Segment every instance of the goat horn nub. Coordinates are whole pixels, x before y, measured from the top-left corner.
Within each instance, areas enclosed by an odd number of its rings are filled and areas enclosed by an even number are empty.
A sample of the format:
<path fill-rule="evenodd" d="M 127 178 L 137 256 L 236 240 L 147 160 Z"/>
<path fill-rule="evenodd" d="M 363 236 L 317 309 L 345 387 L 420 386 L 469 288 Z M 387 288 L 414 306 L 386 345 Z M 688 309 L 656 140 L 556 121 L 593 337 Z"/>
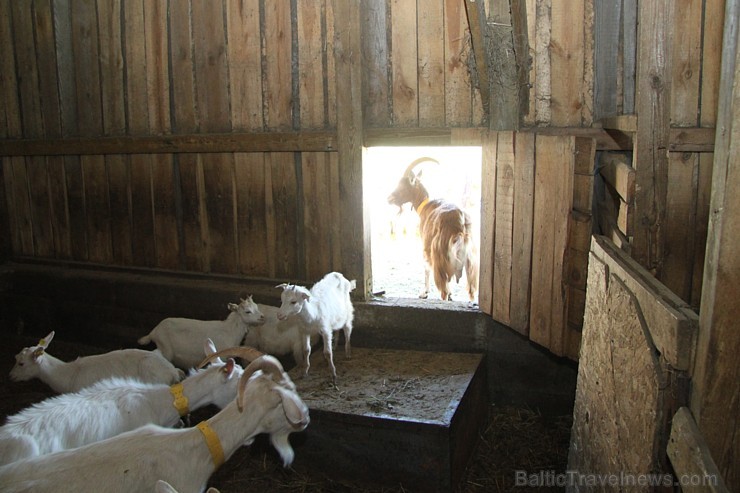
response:
<path fill-rule="evenodd" d="M 251 376 L 258 370 L 271 374 L 276 382 L 282 380 L 284 371 L 282 365 L 275 357 L 268 355 L 264 355 L 254 360 L 246 367 L 240 379 L 238 388 L 237 401 L 237 405 L 240 412 L 243 410 L 245 403 L 243 402 L 245 389 Z"/>
<path fill-rule="evenodd" d="M 238 347 L 227 348 L 208 355 L 197 367 L 200 369 L 218 357 L 239 357 L 250 362 L 251 362 L 265 355 L 261 352 L 251 347 L 245 346 L 236 346 Z"/>
<path fill-rule="evenodd" d="M 436 159 L 429 157 L 420 157 L 410 163 L 406 169 L 404 173 L 404 176 L 408 175 L 417 165 L 423 162 L 428 161 L 436 163 L 437 164 L 441 164 Z"/>

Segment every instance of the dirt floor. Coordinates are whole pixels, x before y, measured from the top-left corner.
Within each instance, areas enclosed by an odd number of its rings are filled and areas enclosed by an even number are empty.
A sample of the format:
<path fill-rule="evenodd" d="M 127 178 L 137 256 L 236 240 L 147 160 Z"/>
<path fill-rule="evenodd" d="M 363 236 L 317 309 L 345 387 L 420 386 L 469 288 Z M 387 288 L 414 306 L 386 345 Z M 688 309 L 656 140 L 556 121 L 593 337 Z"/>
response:
<path fill-rule="evenodd" d="M 566 466 L 571 416 L 549 417 L 528 409 L 504 408 L 493 405 L 489 409 L 487 421 L 467 470 L 456 491 L 460 493 L 475 492 L 523 491 L 562 491 L 562 488 L 542 488 L 520 487 L 515 485 L 516 471 L 535 473 L 542 471 L 564 472 Z M 266 492 L 364 492 L 368 493 L 416 491 L 413 484 L 400 484 L 394 487 L 382 487 L 365 483 L 354 483 L 329 477 L 311 470 L 297 457 L 292 467 L 283 468 L 276 453 L 262 436 L 251 446 L 240 449 L 211 478 L 209 485 L 217 488 L 223 493 L 251 491 Z M 38 380 L 26 382 L 9 382 L 8 374 L 14 363 L 14 356 L 22 347 L 35 344 L 39 337 L 20 337 L 4 335 L 0 353 L 0 421 L 33 403 L 54 395 L 50 389 Z M 419 393 L 414 380 L 403 384 L 386 380 L 385 395 L 381 388 L 375 396 L 385 413 L 392 408 L 400 392 Z M 67 361 L 79 356 L 102 352 L 100 348 L 68 343 L 55 339 L 49 348 L 49 353 Z M 216 412 L 216 408 L 207 408 L 192 415 L 191 422 L 196 423 Z M 416 395 L 420 399 L 425 399 L 425 395 Z"/>

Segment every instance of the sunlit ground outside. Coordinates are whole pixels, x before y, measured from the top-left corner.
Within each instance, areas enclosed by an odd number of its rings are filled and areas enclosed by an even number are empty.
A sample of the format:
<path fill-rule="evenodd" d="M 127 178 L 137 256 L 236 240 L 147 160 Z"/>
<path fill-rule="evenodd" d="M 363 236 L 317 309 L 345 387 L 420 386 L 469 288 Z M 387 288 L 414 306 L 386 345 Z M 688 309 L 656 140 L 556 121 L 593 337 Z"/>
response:
<path fill-rule="evenodd" d="M 373 293 L 384 292 L 384 297 L 417 298 L 424 288 L 424 265 L 422 243 L 418 229 L 418 214 L 407 204 L 400 213 L 398 207 L 389 205 L 386 198 L 394 189 L 409 163 L 424 155 L 438 160 L 440 164 L 430 162 L 422 163 L 415 168 L 422 171 L 421 180 L 428 190 L 431 198 L 443 198 L 461 206 L 469 213 L 476 227 L 476 242 L 479 243 L 481 182 L 481 147 L 374 147 L 367 150 L 364 167 L 365 185 L 365 207 L 370 211 Z M 459 283 L 451 283 L 452 299 L 456 301 L 468 301 L 464 275 Z M 434 284 L 431 274 L 429 299 L 439 299 L 440 295 Z"/>

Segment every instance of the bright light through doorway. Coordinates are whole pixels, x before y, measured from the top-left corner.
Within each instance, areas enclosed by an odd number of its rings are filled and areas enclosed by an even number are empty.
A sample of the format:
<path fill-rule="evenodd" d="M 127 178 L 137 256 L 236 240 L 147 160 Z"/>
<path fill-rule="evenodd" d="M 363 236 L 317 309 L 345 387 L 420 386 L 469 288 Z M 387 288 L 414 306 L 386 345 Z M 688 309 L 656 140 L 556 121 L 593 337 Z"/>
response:
<path fill-rule="evenodd" d="M 438 160 L 440 164 L 430 162 L 422 163 L 415 169 L 422 171 L 421 180 L 428 190 L 431 198 L 443 198 L 462 206 L 470 215 L 476 227 L 476 242 L 480 237 L 481 163 L 482 157 L 481 147 L 373 147 L 367 149 L 364 165 L 365 195 L 365 206 L 370 210 L 373 293 L 383 293 L 384 297 L 418 298 L 424 286 L 424 265 L 421 240 L 418 233 L 418 216 L 407 203 L 400 215 L 398 208 L 388 204 L 387 199 L 410 162 L 422 156 L 427 156 Z M 452 283 L 452 300 L 468 302 L 464 277 L 458 284 Z M 430 276 L 430 288 L 429 299 L 440 299 L 439 292 L 434 285 L 433 276 Z"/>

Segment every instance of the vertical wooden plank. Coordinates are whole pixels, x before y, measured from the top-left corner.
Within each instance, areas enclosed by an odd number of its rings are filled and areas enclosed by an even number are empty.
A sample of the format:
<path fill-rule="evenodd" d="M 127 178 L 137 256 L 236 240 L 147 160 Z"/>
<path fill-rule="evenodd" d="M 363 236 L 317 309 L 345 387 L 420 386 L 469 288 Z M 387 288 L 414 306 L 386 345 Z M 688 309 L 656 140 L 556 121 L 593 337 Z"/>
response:
<path fill-rule="evenodd" d="M 173 171 L 173 156 L 169 154 L 159 154 L 148 157 L 151 159 L 152 189 L 153 195 L 152 199 L 153 211 L 155 254 L 157 267 L 167 269 L 175 269 L 179 267 L 180 246 L 175 205 L 175 188 L 176 184 Z"/>
<path fill-rule="evenodd" d="M 418 79 L 419 126 L 436 126 L 445 121 L 445 106 L 444 102 L 445 86 L 445 64 L 444 39 L 442 35 L 444 31 L 444 6 L 442 0 L 434 0 L 423 2 L 418 4 L 417 20 L 416 25 L 418 29 L 418 59 L 417 63 Z"/>
<path fill-rule="evenodd" d="M 112 259 L 112 249 L 110 225 L 110 209 L 108 193 L 108 180 L 105 165 L 105 158 L 101 155 L 84 155 L 80 157 L 82 176 L 84 187 L 87 235 L 89 259 L 91 262 L 106 263 Z"/>
<path fill-rule="evenodd" d="M 363 98 L 363 106 L 366 120 L 369 125 L 383 126 L 390 123 L 391 94 L 390 85 L 390 59 L 389 36 L 386 34 L 391 32 L 389 25 L 388 2 L 384 0 L 375 2 L 361 2 L 361 15 L 363 32 L 362 43 L 363 60 L 367 68 L 362 72 L 364 93 Z"/>
<path fill-rule="evenodd" d="M 512 264 L 510 314 L 510 327 L 527 336 L 529 331 L 530 289 L 532 250 L 535 162 L 535 133 L 530 133 L 515 133 L 514 192 L 513 205 Z"/>
<path fill-rule="evenodd" d="M 534 228 L 532 256 L 532 289 L 530 319 L 530 339 L 558 355 L 564 355 L 565 343 L 563 339 L 566 327 L 567 290 L 565 286 L 566 258 L 569 225 L 572 203 L 575 144 L 573 138 L 567 137 L 538 135 L 536 139 L 536 158 L 534 210 Z"/>
<path fill-rule="evenodd" d="M 324 22 L 325 37 L 324 35 L 325 49 L 324 55 L 325 61 L 327 82 L 326 83 L 326 89 L 327 95 L 325 100 L 327 107 L 327 120 L 330 127 L 335 128 L 337 123 L 337 114 L 336 103 L 337 99 L 336 90 L 336 85 L 330 82 L 336 80 L 336 67 L 334 55 L 334 50 L 335 30 L 333 2 L 325 2 L 326 14 Z M 363 29 L 367 26 L 363 22 Z M 363 30 L 363 39 L 365 36 L 365 31 Z M 363 6 L 368 2 L 362 2 Z M 388 99 L 384 98 L 387 104 Z"/>
<path fill-rule="evenodd" d="M 137 154 L 129 156 L 130 164 L 132 215 L 132 242 L 133 256 L 138 266 L 152 267 L 156 266 L 154 242 L 154 227 L 153 218 L 151 161 L 150 156 Z"/>
<path fill-rule="evenodd" d="M 694 264 L 694 257 L 696 248 L 694 235 L 685 233 L 695 231 L 696 217 L 696 192 L 698 177 L 698 153 L 669 153 L 668 160 L 668 180 L 665 225 L 666 254 L 664 258 L 661 281 L 670 289 L 682 299 L 688 303 L 691 295 Z"/>
<path fill-rule="evenodd" d="M 552 117 L 551 100 L 552 96 L 551 79 L 551 37 L 552 25 L 551 18 L 552 0 L 536 0 L 535 15 L 535 21 L 536 25 L 535 38 L 534 63 L 536 64 L 536 71 L 534 80 L 535 124 L 541 125 L 550 124 Z"/>
<path fill-rule="evenodd" d="M 54 29 L 56 53 L 56 63 L 59 80 L 59 94 L 61 110 L 62 130 L 62 136 L 78 135 L 78 109 L 74 67 L 75 65 L 72 37 L 71 0 L 54 0 Z"/>
<path fill-rule="evenodd" d="M 306 279 L 318 279 L 332 270 L 332 256 L 326 253 L 332 251 L 332 245 L 335 240 L 332 236 L 332 229 L 336 213 L 333 213 L 336 209 L 331 202 L 329 159 L 327 153 L 302 153 L 302 173 L 304 194 L 303 199 L 305 242 Z"/>
<path fill-rule="evenodd" d="M 702 8 L 703 0 L 679 0 L 675 2 L 674 21 L 676 26 L 680 26 L 680 36 L 672 36 L 670 52 L 672 57 L 670 78 L 671 84 L 670 123 L 674 126 L 681 126 L 692 127 L 698 124 L 701 67 L 702 19 Z"/>
<path fill-rule="evenodd" d="M 170 2 L 169 9 L 169 38 L 171 53 L 170 61 L 172 77 L 171 89 L 172 95 L 172 124 L 174 132 L 195 132 L 199 126 L 196 111 L 196 107 L 192 34 L 190 22 L 190 1 L 184 1 Z M 234 2 L 227 2 L 228 5 L 234 5 Z"/>
<path fill-rule="evenodd" d="M 20 103 L 20 111 L 23 116 L 22 120 L 23 134 L 26 138 L 42 137 L 44 133 L 42 111 L 39 90 L 38 70 L 34 37 L 34 30 L 33 13 L 28 4 L 21 2 L 11 2 L 11 20 L 13 28 L 16 58 L 25 62 L 16 64 L 19 85 L 23 88 L 19 91 Z"/>
<path fill-rule="evenodd" d="M 269 2 L 269 8 L 264 8 L 264 22 L 262 30 L 264 51 L 263 96 L 265 125 L 268 129 L 279 130 L 291 129 L 293 124 L 292 117 L 293 106 L 292 89 L 292 50 L 290 2 Z"/>
<path fill-rule="evenodd" d="M 182 254 L 187 270 L 203 272 L 210 272 L 209 242 L 208 235 L 208 224 L 206 212 L 203 170 L 200 154 L 183 154 L 178 157 L 179 183 L 181 199 L 182 231 L 181 245 L 183 250 Z"/>
<path fill-rule="evenodd" d="M 584 24 L 580 22 L 573 22 L 574 19 L 584 19 L 584 0 L 578 0 L 569 2 L 551 2 L 551 37 L 550 41 L 551 71 L 551 102 L 552 116 L 551 123 L 556 126 L 580 126 L 582 122 L 581 113 L 584 103 L 582 96 L 584 92 L 584 69 L 583 65 L 584 57 Z"/>
<path fill-rule="evenodd" d="M 498 138 L 496 162 L 496 171 L 495 212 L 496 216 L 494 242 L 493 303 L 492 317 L 496 320 L 510 326 L 510 306 L 512 267 L 514 194 L 515 181 L 514 176 L 515 159 L 514 144 L 514 133 L 509 131 L 498 132 Z"/>
<path fill-rule="evenodd" d="M 235 172 L 237 188 L 237 216 L 239 250 L 238 252 L 240 273 L 267 278 L 270 274 L 268 263 L 267 221 L 265 183 L 265 153 L 236 153 L 235 158 Z"/>
<path fill-rule="evenodd" d="M 6 167 L 7 159 L 0 158 L 0 202 L 4 207 L 0 207 L 0 262 L 4 263 L 12 257 L 13 253 L 13 233 L 14 229 L 11 226 L 11 201 L 8 195 L 7 187 L 10 183 L 6 179 Z"/>
<path fill-rule="evenodd" d="M 35 256 L 50 258 L 54 256 L 54 245 L 51 218 L 51 211 L 46 160 L 44 156 L 27 156 L 26 161 L 30 201 L 30 208 L 34 250 Z"/>
<path fill-rule="evenodd" d="M 699 108 L 700 114 L 699 119 L 701 127 L 714 127 L 716 123 L 719 92 L 720 75 L 725 2 L 719 1 L 704 2 L 704 23 L 702 31 L 703 36 L 702 43 L 702 52 L 700 57 L 701 65 L 701 104 Z"/>
<path fill-rule="evenodd" d="M 54 137 L 61 137 L 61 124 L 60 103 L 58 95 L 58 82 L 53 27 L 52 6 L 50 0 L 36 0 L 34 4 L 34 30 L 36 38 L 36 49 L 38 61 L 39 77 L 39 91 L 45 136 Z"/>
<path fill-rule="evenodd" d="M 527 93 L 526 104 L 522 109 L 522 122 L 524 126 L 530 126 L 534 125 L 536 115 L 535 94 L 537 65 L 536 48 L 537 39 L 536 35 L 537 29 L 537 0 L 522 0 L 525 2 L 527 29 L 526 34 L 528 38 L 527 51 L 521 55 L 530 62 L 525 66 L 520 66 L 521 71 L 526 72 L 527 85 L 521 89 Z"/>
<path fill-rule="evenodd" d="M 364 203 L 362 172 L 363 154 L 362 146 L 363 126 L 362 95 L 361 91 L 362 75 L 360 9 L 360 0 L 332 0 L 335 33 L 334 56 L 336 67 L 336 95 L 338 168 L 339 200 L 337 204 L 340 211 L 341 237 L 341 264 L 340 269 L 347 278 L 356 280 L 357 288 L 352 295 L 364 300 L 371 287 L 370 243 L 369 218 Z"/>
<path fill-rule="evenodd" d="M 489 24 L 485 24 L 492 38 L 489 44 L 491 51 L 491 68 L 492 74 L 490 88 L 481 91 L 489 96 L 490 102 L 484 101 L 484 108 L 490 107 L 489 128 L 500 130 L 518 130 L 520 121 L 519 108 L 519 82 L 517 68 L 518 59 L 514 46 L 513 18 L 512 13 L 517 7 L 508 0 L 493 2 Z M 476 65 L 481 48 L 486 48 L 485 43 L 477 43 L 483 46 L 476 46 L 475 34 L 473 37 L 473 48 L 476 53 Z M 487 73 L 485 78 L 480 79 L 480 84 L 488 83 Z M 472 10 L 470 2 L 466 2 L 469 15 Z M 481 8 L 479 3 L 477 9 Z"/>
<path fill-rule="evenodd" d="M 692 381 L 691 410 L 708 445 L 711 453 L 730 491 L 740 489 L 740 464 L 737 460 L 740 455 L 740 390 L 737 384 L 740 379 L 740 367 L 737 363 L 737 356 L 740 352 L 740 333 L 737 329 L 737 322 L 740 318 L 739 290 L 740 284 L 740 216 L 740 194 L 736 193 L 740 185 L 740 128 L 740 95 L 737 90 L 740 73 L 740 32 L 737 27 L 740 16 L 740 3 L 726 2 L 720 87 L 718 105 L 717 128 L 725 130 L 716 134 L 709 226 L 696 355 Z"/>
<path fill-rule="evenodd" d="M 193 0 L 191 16 L 194 46 L 194 54 L 196 81 L 196 102 L 198 110 L 200 127 L 201 131 L 221 132 L 230 130 L 230 121 L 228 81 L 228 75 L 226 63 L 226 55 L 223 6 L 222 2 L 215 2 L 204 0 Z"/>
<path fill-rule="evenodd" d="M 110 223 L 112 246 L 112 261 L 119 265 L 133 265 L 134 261 L 132 247 L 131 203 L 130 198 L 131 193 L 128 160 L 124 155 L 107 155 L 106 162 L 108 177 L 109 200 L 110 206 Z"/>
<path fill-rule="evenodd" d="M 445 126 L 463 126 L 472 122 L 472 87 L 467 66 L 467 54 L 470 48 L 466 43 L 466 37 L 465 33 L 467 28 L 463 2 L 456 0 L 444 0 L 445 32 L 445 65 L 447 71 L 445 81 Z"/>
<path fill-rule="evenodd" d="M 11 173 L 6 173 L 6 179 L 10 176 L 10 186 L 12 191 L 8 194 L 12 198 L 14 209 L 14 214 L 10 224 L 15 226 L 14 250 L 15 254 L 32 256 L 34 254 L 33 233 L 31 206 L 31 200 L 25 158 L 22 156 L 9 157 Z"/>
<path fill-rule="evenodd" d="M 394 125 L 405 126 L 416 126 L 418 122 L 418 83 L 417 60 L 417 43 L 409 41 L 415 39 L 417 34 L 416 28 L 417 12 L 416 3 L 399 0 L 392 0 L 391 6 L 392 58 L 392 121 Z"/>
<path fill-rule="evenodd" d="M 125 117 L 123 55 L 121 19 L 121 9 L 118 3 L 105 0 L 98 0 L 97 5 L 100 28 L 99 38 L 100 50 L 101 99 L 104 130 L 105 135 L 123 135 L 125 131 Z"/>
<path fill-rule="evenodd" d="M 296 272 L 302 273 L 303 266 L 299 267 L 297 262 L 299 246 L 298 230 L 303 227 L 298 219 L 298 186 L 293 153 L 284 153 L 270 153 L 266 161 L 271 170 L 272 196 L 274 207 L 273 217 L 275 226 L 275 274 L 277 278 L 283 279 L 294 276 Z"/>
<path fill-rule="evenodd" d="M 230 88 L 232 129 L 237 130 L 263 130 L 262 54 L 260 28 L 260 0 L 245 0 L 240 2 L 226 2 L 228 61 Z M 239 165 L 237 159 L 237 170 Z"/>
<path fill-rule="evenodd" d="M 623 5 L 622 12 L 622 82 L 622 114 L 635 114 L 635 108 L 637 47 L 637 19 L 638 15 L 637 0 L 622 0 Z"/>
<path fill-rule="evenodd" d="M 71 248 L 70 227 L 70 220 L 68 212 L 67 199 L 67 189 L 65 171 L 65 158 L 62 156 L 47 156 L 49 184 L 49 189 L 51 212 L 51 221 L 53 233 L 53 239 L 55 247 L 55 253 L 57 258 L 68 259 L 72 256 Z"/>
<path fill-rule="evenodd" d="M 298 59 L 299 92 L 300 104 L 300 126 L 301 130 L 321 128 L 325 127 L 325 108 L 324 87 L 326 82 L 323 52 L 322 24 L 324 9 L 324 1 L 306 0 L 297 0 Z"/>
<path fill-rule="evenodd" d="M 663 228 L 666 206 L 667 169 L 668 165 L 667 153 L 663 150 L 668 148 L 670 117 L 671 85 L 671 59 L 669 55 L 674 2 L 666 0 L 657 0 L 653 2 L 639 2 L 638 57 L 640 61 L 637 76 L 636 112 L 640 117 L 635 139 L 635 148 L 633 156 L 633 166 L 636 170 L 635 227 L 632 243 L 632 256 L 644 267 L 660 279 L 660 270 L 664 255 L 665 241 Z"/>
<path fill-rule="evenodd" d="M 493 284 L 495 249 L 496 207 L 496 179 L 498 132 L 488 131 L 482 137 L 482 165 L 481 188 L 480 255 L 479 296 L 479 307 L 485 313 L 493 315 Z"/>
<path fill-rule="evenodd" d="M 700 153 L 699 158 L 696 201 L 696 213 L 694 235 L 694 242 L 696 246 L 693 262 L 693 271 L 691 284 L 692 288 L 689 303 L 695 311 L 699 312 L 703 281 L 710 209 L 712 174 L 712 169 L 714 157 L 714 153 Z"/>
<path fill-rule="evenodd" d="M 72 47 L 74 51 L 74 65 L 78 110 L 78 129 L 82 135 L 90 136 L 101 135 L 103 128 L 103 119 L 101 103 L 101 93 L 99 55 L 98 25 L 95 4 L 81 0 L 72 0 L 71 6 L 72 18 Z M 89 252 L 93 255 L 93 249 Z"/>
<path fill-rule="evenodd" d="M 170 109 L 170 95 L 168 53 L 169 49 L 167 34 L 167 2 L 164 0 L 144 1 L 144 21 L 145 39 L 138 42 L 145 42 L 145 58 L 139 61 L 145 63 L 146 71 L 147 103 L 149 110 L 149 122 L 150 130 L 159 133 L 169 133 L 171 128 Z M 215 29 L 218 25 L 224 26 L 219 16 L 219 21 L 216 25 L 211 35 L 218 39 L 219 31 Z M 215 4 L 221 4 L 218 2 L 208 2 Z M 197 12 L 193 8 L 193 16 Z M 223 77 L 226 74 L 220 73 Z"/>
<path fill-rule="evenodd" d="M 67 208 L 69 220 L 71 253 L 73 259 L 83 261 L 88 259 L 87 225 L 85 196 L 84 185 L 82 174 L 81 161 L 79 156 L 65 156 L 64 160 L 67 200 Z"/>
<path fill-rule="evenodd" d="M 202 154 L 204 186 L 209 244 L 209 254 L 211 271 L 221 273 L 235 273 L 237 264 L 236 241 L 236 233 L 234 229 L 235 216 L 234 211 L 235 200 L 233 187 L 234 181 L 233 155 L 224 153 Z"/>
<path fill-rule="evenodd" d="M 8 249 L 7 254 L 19 254 L 22 249 L 19 224 L 16 204 L 15 181 L 13 166 L 13 157 L 4 157 L 2 160 L 3 186 L 3 195 L 6 200 L 6 206 L 3 210 L 7 212 L 8 235 L 4 242 L 3 246 Z"/>
<path fill-rule="evenodd" d="M 129 133 L 135 135 L 147 134 L 149 130 L 149 111 L 147 95 L 147 85 L 145 61 L 146 57 L 144 40 L 145 36 L 144 15 L 143 2 L 131 0 L 123 2 L 124 15 L 125 57 L 125 64 L 126 98 L 128 119 L 127 124 Z"/>
<path fill-rule="evenodd" d="M 594 118 L 598 120 L 604 117 L 619 115 L 617 105 L 617 84 L 618 76 L 617 72 L 618 66 L 614 61 L 618 59 L 619 43 L 619 38 L 621 30 L 621 2 L 615 2 L 607 0 L 594 0 L 595 20 L 594 33 L 598 33 L 595 37 L 594 45 L 595 55 L 594 59 L 595 71 L 594 96 Z"/>
<path fill-rule="evenodd" d="M 4 56 L 0 58 L 0 135 L 4 138 L 17 138 L 21 136 L 20 108 L 19 93 L 17 87 L 17 77 L 14 57 Z M 11 22 L 11 2 L 0 2 L 0 44 L 9 53 L 16 52 Z"/>

